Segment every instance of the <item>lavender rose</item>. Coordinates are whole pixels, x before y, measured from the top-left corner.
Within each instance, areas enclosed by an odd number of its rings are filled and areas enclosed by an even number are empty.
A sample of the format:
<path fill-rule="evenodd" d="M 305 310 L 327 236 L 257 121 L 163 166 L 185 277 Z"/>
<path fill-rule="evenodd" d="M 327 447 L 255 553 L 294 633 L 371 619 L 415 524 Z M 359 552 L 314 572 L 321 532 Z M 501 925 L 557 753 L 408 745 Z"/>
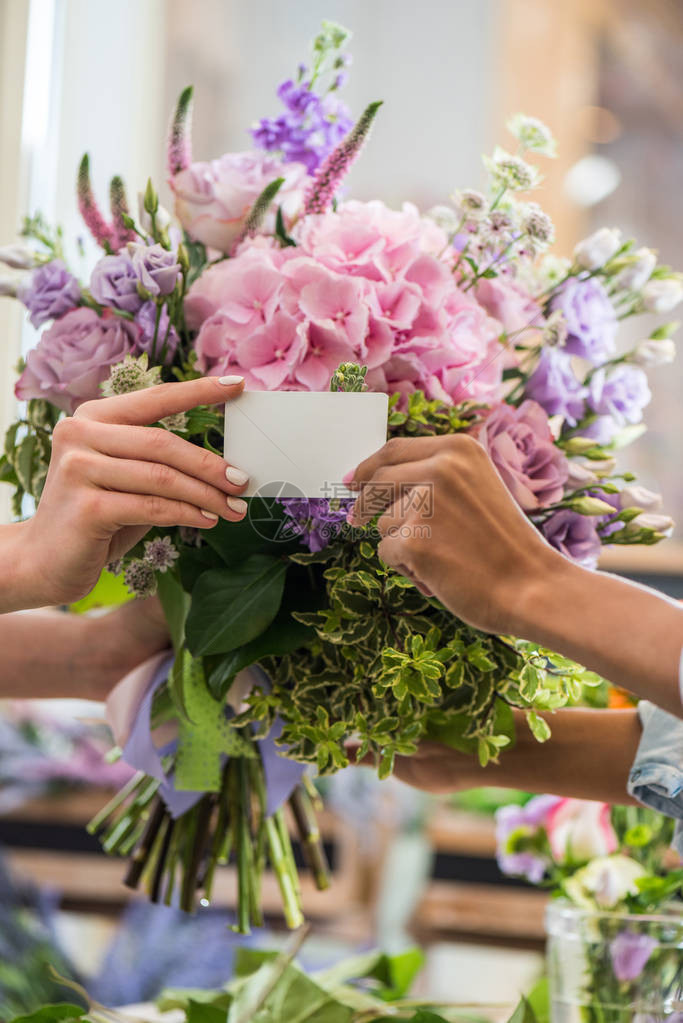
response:
<path fill-rule="evenodd" d="M 144 289 L 153 297 L 170 294 L 174 290 L 180 271 L 180 266 L 174 253 L 165 249 L 162 245 L 156 244 L 149 246 L 133 243 L 128 247 L 134 272 Z"/>
<path fill-rule="evenodd" d="M 93 269 L 90 284 L 91 293 L 97 302 L 106 307 L 111 307 L 134 314 L 139 310 L 144 300 L 139 293 L 138 288 L 140 280 L 128 251 L 124 250 L 115 255 L 106 255 L 99 260 Z"/>
<path fill-rule="evenodd" d="M 37 328 L 52 319 L 57 319 L 78 306 L 81 298 L 81 289 L 77 280 L 68 270 L 62 260 L 55 259 L 34 270 L 18 289 L 17 296 L 29 311 L 31 324 Z"/>
<path fill-rule="evenodd" d="M 140 329 L 136 324 L 108 312 L 101 317 L 90 308 L 83 308 L 67 313 L 44 332 L 37 346 L 29 352 L 25 368 L 15 387 L 16 396 L 21 400 L 37 398 L 45 399 L 71 415 L 82 401 L 100 397 L 100 384 L 108 377 L 111 366 L 123 360 L 126 354 L 137 351 Z"/>
<path fill-rule="evenodd" d="M 568 353 L 580 356 L 597 365 L 609 359 L 614 353 L 618 322 L 615 311 L 603 285 L 594 278 L 583 279 L 572 278 L 564 284 L 551 303 L 551 310 L 560 310 L 565 318 L 568 334 L 565 349 Z"/>
<path fill-rule="evenodd" d="M 534 401 L 526 400 L 517 408 L 503 404 L 493 409 L 478 429 L 478 439 L 486 449 L 512 495 L 524 510 L 533 510 L 553 503 L 561 499 L 569 471 L 566 457 L 554 444 L 548 423 L 548 418 L 542 407 Z"/>
<path fill-rule="evenodd" d="M 571 356 L 555 348 L 544 348 L 541 352 L 538 364 L 526 384 L 525 396 L 539 403 L 545 410 L 549 416 L 562 415 L 569 426 L 575 426 L 584 414 L 587 390 L 577 378 L 572 367 Z"/>
<path fill-rule="evenodd" d="M 586 568 L 595 568 L 601 549 L 601 541 L 592 518 L 567 509 L 561 509 L 552 514 L 542 525 L 542 532 L 548 542 L 562 554 Z"/>
<path fill-rule="evenodd" d="M 282 207 L 286 219 L 299 211 L 308 179 L 305 166 L 298 163 L 283 163 L 267 153 L 245 152 L 226 154 L 212 162 L 195 163 L 175 175 L 170 182 L 176 197 L 175 212 L 180 222 L 193 239 L 227 254 L 241 234 L 252 206 L 266 186 L 279 177 L 286 179 L 277 195 L 277 204 Z M 263 228 L 267 232 L 274 229 L 275 213 L 271 211 L 264 221 Z"/>

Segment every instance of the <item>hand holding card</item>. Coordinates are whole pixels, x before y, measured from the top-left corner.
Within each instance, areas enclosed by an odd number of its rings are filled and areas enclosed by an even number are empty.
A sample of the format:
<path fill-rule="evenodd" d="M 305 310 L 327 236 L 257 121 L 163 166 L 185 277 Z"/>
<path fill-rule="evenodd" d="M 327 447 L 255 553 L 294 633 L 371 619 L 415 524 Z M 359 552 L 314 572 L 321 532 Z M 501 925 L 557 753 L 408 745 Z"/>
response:
<path fill-rule="evenodd" d="M 342 481 L 346 474 L 386 442 L 388 399 L 386 394 L 363 392 L 269 392 L 249 391 L 226 406 L 224 455 L 228 462 L 237 465 L 249 474 L 249 486 L 244 496 L 253 496 L 257 493 L 265 496 L 323 498 L 353 496 Z"/>

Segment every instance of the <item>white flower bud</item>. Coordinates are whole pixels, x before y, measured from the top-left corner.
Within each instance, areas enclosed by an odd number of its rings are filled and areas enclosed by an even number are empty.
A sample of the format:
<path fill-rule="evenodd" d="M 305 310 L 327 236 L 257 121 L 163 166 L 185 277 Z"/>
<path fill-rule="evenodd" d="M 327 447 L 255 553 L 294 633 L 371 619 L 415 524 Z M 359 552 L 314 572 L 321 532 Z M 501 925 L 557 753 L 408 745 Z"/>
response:
<path fill-rule="evenodd" d="M 152 233 L 152 219 L 149 213 L 145 209 L 144 202 L 145 196 L 143 192 L 138 192 L 138 223 L 142 231 L 149 235 Z M 157 230 L 161 232 L 167 229 L 172 222 L 171 214 L 161 205 L 159 205 L 155 215 Z"/>
<path fill-rule="evenodd" d="M 641 508 L 643 512 L 657 512 L 661 509 L 663 502 L 662 496 L 640 485 L 631 485 L 623 488 L 620 494 L 620 508 L 623 510 L 630 507 L 636 507 Z"/>
<path fill-rule="evenodd" d="M 566 488 L 571 491 L 582 488 L 587 487 L 599 482 L 599 477 L 582 462 L 569 459 L 569 473 Z"/>
<path fill-rule="evenodd" d="M 556 145 L 555 140 L 549 128 L 541 121 L 534 117 L 519 113 L 512 116 L 507 123 L 508 129 L 524 148 L 548 156 L 556 157 Z"/>
<path fill-rule="evenodd" d="M 674 361 L 676 353 L 676 346 L 672 338 L 651 338 L 643 341 L 630 353 L 629 361 L 646 369 L 669 364 Z"/>
<path fill-rule="evenodd" d="M 31 269 L 37 266 L 39 262 L 34 252 L 26 245 L 22 243 L 17 243 L 0 247 L 0 262 L 17 269 Z"/>
<path fill-rule="evenodd" d="M 657 263 L 657 257 L 655 252 L 648 248 L 641 248 L 628 257 L 628 262 L 616 277 L 615 282 L 620 289 L 632 291 L 639 291 L 649 279 Z"/>
<path fill-rule="evenodd" d="M 9 270 L 11 271 L 0 271 L 0 296 L 16 297 L 18 292 L 19 287 L 22 282 L 28 275 L 24 273 Z"/>
<path fill-rule="evenodd" d="M 665 537 L 671 536 L 675 525 L 674 520 L 668 516 L 645 512 L 633 519 L 631 524 L 644 529 L 650 529 L 660 534 Z"/>
<path fill-rule="evenodd" d="M 574 259 L 580 268 L 592 271 L 599 269 L 617 252 L 621 245 L 621 232 L 617 229 L 601 228 L 585 239 L 577 244 L 574 250 Z"/>
<path fill-rule="evenodd" d="M 660 314 L 670 312 L 683 298 L 683 284 L 678 278 L 662 278 L 648 281 L 643 290 L 642 294 L 643 306 L 646 311 Z"/>

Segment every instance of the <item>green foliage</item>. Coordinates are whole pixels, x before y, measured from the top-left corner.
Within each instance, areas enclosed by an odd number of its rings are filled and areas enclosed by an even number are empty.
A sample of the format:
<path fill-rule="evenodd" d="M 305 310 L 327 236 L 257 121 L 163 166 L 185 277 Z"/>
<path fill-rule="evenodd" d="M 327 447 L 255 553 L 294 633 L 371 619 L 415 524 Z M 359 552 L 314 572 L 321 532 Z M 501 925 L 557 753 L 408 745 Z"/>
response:
<path fill-rule="evenodd" d="M 0 460 L 0 481 L 10 483 L 14 488 L 12 504 L 13 515 L 21 517 L 24 496 L 28 495 L 36 500 L 40 498 L 47 474 L 52 448 L 52 432 L 62 412 L 43 399 L 32 399 L 27 404 L 25 417 L 14 422 L 6 432 L 3 456 Z"/>

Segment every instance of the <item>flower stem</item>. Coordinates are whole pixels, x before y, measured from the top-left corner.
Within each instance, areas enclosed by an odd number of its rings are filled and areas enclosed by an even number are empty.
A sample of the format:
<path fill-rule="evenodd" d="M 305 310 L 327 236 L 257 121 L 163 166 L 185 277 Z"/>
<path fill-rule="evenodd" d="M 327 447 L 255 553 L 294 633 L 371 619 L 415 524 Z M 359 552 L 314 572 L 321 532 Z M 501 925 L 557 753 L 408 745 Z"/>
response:
<path fill-rule="evenodd" d="M 318 890 L 326 890 L 330 884 L 329 869 L 313 805 L 310 797 L 303 787 L 299 786 L 294 791 L 289 801 L 299 834 L 305 859 L 314 877 Z"/>
<path fill-rule="evenodd" d="M 87 825 L 87 832 L 92 835 L 96 833 L 106 822 L 122 805 L 142 784 L 147 777 L 144 772 L 137 772 L 121 790 L 106 804 L 104 808 L 97 813 Z"/>
<path fill-rule="evenodd" d="M 135 889 L 138 887 L 141 877 L 149 858 L 154 843 L 166 815 L 166 807 L 162 800 L 157 796 L 154 806 L 140 841 L 132 856 L 124 881 L 125 886 Z"/>
<path fill-rule="evenodd" d="M 278 881 L 283 901 L 283 911 L 288 927 L 295 929 L 303 923 L 303 915 L 297 890 L 291 874 L 291 869 L 282 845 L 281 836 L 281 822 L 276 821 L 278 817 L 282 818 L 282 810 L 278 810 L 273 816 L 266 818 L 265 825 L 269 847 L 270 859 Z"/>

